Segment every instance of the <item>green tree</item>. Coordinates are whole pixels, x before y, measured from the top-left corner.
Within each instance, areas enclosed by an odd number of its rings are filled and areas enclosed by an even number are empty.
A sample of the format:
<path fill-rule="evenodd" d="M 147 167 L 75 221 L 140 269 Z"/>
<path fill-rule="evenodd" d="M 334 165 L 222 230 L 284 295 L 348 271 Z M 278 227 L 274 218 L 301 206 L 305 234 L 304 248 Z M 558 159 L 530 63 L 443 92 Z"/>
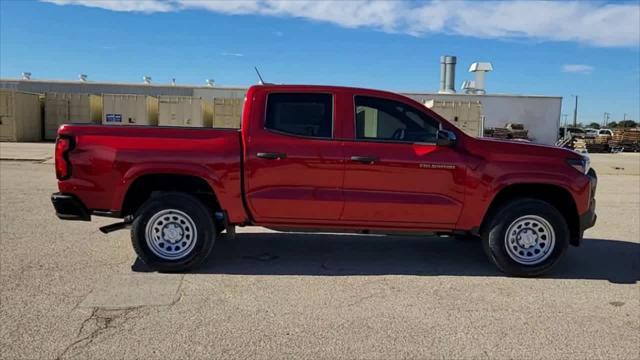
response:
<path fill-rule="evenodd" d="M 613 121 L 611 122 L 610 122 L 607 124 L 608 128 L 614 128 L 618 127 L 618 126 L 617 122 Z"/>
<path fill-rule="evenodd" d="M 620 127 L 626 127 L 624 128 L 632 127 L 636 127 L 637 125 L 637 123 L 635 121 L 631 120 L 622 120 L 624 121 L 620 121 L 617 125 Z"/>
<path fill-rule="evenodd" d="M 594 129 L 600 129 L 600 124 L 595 122 L 593 122 L 589 124 L 589 128 L 590 127 Z"/>

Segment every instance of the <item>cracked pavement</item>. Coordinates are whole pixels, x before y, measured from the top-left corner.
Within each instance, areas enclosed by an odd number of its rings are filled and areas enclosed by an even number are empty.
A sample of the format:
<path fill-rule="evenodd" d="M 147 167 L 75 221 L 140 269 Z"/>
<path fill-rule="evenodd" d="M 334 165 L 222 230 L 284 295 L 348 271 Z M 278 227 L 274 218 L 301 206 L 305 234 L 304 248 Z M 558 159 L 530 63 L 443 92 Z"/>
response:
<path fill-rule="evenodd" d="M 605 157 L 593 160 L 600 175 L 598 194 L 598 225 L 587 232 L 584 245 L 570 248 L 566 257 L 551 275 L 537 279 L 510 278 L 499 274 L 486 259 L 478 242 L 435 238 L 276 233 L 262 228 L 239 228 L 237 239 L 220 239 L 206 265 L 190 274 L 155 274 L 135 259 L 127 230 L 103 236 L 96 228 L 114 221 L 95 217 L 93 222 L 63 222 L 56 218 L 48 196 L 56 190 L 52 164 L 23 161 L 0 161 L 0 359 L 122 359 L 341 358 L 379 359 L 398 358 L 571 358 L 575 359 L 604 358 L 639 359 L 640 351 L 640 177 L 634 167 L 640 157 L 623 157 L 623 167 L 633 172 L 621 174 Z"/>

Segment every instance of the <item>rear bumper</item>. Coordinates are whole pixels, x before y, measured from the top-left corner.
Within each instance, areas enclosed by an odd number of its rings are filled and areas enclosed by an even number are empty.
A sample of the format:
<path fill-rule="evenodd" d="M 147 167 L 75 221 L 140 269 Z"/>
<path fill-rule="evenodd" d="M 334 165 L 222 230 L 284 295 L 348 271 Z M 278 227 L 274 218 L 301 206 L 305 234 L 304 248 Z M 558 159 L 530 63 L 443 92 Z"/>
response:
<path fill-rule="evenodd" d="M 91 216 L 85 205 L 78 198 L 73 195 L 60 193 L 55 193 L 51 195 L 51 200 L 55 209 L 57 217 L 64 220 L 70 220 L 89 221 L 91 220 Z"/>

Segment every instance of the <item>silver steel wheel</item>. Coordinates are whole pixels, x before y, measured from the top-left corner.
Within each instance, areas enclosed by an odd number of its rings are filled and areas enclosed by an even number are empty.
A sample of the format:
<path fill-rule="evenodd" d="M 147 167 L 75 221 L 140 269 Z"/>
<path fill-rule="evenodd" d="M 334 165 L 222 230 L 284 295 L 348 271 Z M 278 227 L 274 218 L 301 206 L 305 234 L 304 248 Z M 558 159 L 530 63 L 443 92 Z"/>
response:
<path fill-rule="evenodd" d="M 553 228 L 549 222 L 540 216 L 532 215 L 527 215 L 519 218 L 512 222 L 505 234 L 505 245 L 508 254 L 512 259 L 520 264 L 527 265 L 534 265 L 542 262 L 549 257 L 553 251 L 555 244 L 555 233 Z"/>
<path fill-rule="evenodd" d="M 191 253 L 197 241 L 197 230 L 192 218 L 180 210 L 172 209 L 166 209 L 154 214 L 149 220 L 146 226 L 145 236 L 147 245 L 153 254 L 162 259 L 167 260 L 178 260 L 185 257 Z"/>

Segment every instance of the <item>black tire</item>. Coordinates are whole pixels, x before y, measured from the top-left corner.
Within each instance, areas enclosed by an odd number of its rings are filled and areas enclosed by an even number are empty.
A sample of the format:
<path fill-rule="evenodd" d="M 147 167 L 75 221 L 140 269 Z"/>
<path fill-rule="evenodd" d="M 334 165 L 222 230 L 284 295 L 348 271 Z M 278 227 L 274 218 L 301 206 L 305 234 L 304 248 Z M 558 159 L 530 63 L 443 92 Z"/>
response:
<path fill-rule="evenodd" d="M 201 264 L 209 255 L 213 247 L 216 236 L 216 231 L 212 213 L 203 203 L 193 196 L 184 193 L 168 192 L 151 198 L 144 203 L 136 213 L 131 230 L 131 239 L 133 247 L 139 258 L 152 269 L 161 272 L 182 272 L 193 268 Z M 184 247 L 184 255 L 173 259 L 160 256 L 156 254 L 149 244 L 153 244 L 153 240 L 147 241 L 147 224 L 157 215 L 172 216 L 174 209 L 181 213 L 175 213 L 180 216 L 180 222 L 184 224 L 183 220 L 190 221 L 191 227 L 188 223 L 183 229 L 178 222 L 172 223 L 174 227 L 180 226 L 179 234 L 185 234 L 189 243 L 189 251 Z M 177 249 L 186 242 L 179 244 L 166 242 Z M 162 249 L 171 248 L 159 239 Z M 188 235 L 188 231 L 196 235 L 192 238 Z M 196 230 L 191 230 L 192 225 Z"/>
<path fill-rule="evenodd" d="M 482 230 L 482 239 L 484 251 L 492 262 L 503 272 L 509 275 L 525 277 L 532 277 L 539 276 L 548 272 L 555 266 L 568 247 L 570 236 L 569 228 L 564 217 L 555 207 L 548 203 L 540 200 L 528 198 L 521 198 L 509 202 L 492 212 L 486 224 Z M 507 231 L 511 225 L 524 225 L 521 219 L 526 216 L 532 216 L 544 219 L 551 228 L 555 236 L 554 244 L 546 247 L 551 250 L 542 249 L 543 255 L 539 255 L 541 248 L 534 248 L 538 252 L 533 254 L 534 246 L 527 243 L 530 247 L 523 251 L 519 244 L 520 235 L 518 228 L 514 226 L 511 231 L 512 235 L 509 239 L 505 238 Z M 539 263 L 523 263 L 524 255 L 539 256 L 547 256 L 543 259 L 538 259 Z M 522 231 L 531 231 L 536 239 L 542 236 L 533 229 L 529 229 L 525 225 Z M 518 254 L 522 255 L 519 262 L 514 259 Z M 546 236 L 544 230 L 540 230 L 544 237 L 546 242 Z M 513 249 L 507 249 L 507 243 L 511 244 Z M 543 229 L 538 224 L 534 229 Z M 535 240 L 537 244 L 541 240 Z M 532 249 L 530 253 L 528 249 Z"/>

